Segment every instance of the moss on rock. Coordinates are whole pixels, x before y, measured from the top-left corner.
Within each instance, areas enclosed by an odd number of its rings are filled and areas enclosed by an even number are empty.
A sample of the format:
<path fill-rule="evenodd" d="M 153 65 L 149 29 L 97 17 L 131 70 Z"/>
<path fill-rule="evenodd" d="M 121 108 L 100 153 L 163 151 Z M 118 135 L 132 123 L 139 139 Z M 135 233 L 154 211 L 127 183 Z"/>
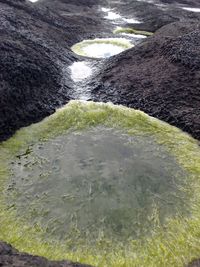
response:
<path fill-rule="evenodd" d="M 85 52 L 84 49 L 86 47 L 95 44 L 104 44 L 116 46 L 121 48 L 124 50 L 128 49 L 132 47 L 134 46 L 132 45 L 130 41 L 123 38 L 95 38 L 97 39 L 89 40 L 85 40 L 72 46 L 72 51 L 77 54 L 82 56 L 86 56 L 90 57 L 90 55 Z"/>
<path fill-rule="evenodd" d="M 60 109 L 54 114 L 41 122 L 20 130 L 11 138 L 0 145 L 0 223 L 1 227 L 0 232 L 0 239 L 13 244 L 16 248 L 29 253 L 36 254 L 55 260 L 65 258 L 102 267 L 155 266 L 181 266 L 199 255 L 200 251 L 199 240 L 200 218 L 200 150 L 197 142 L 192 138 L 178 129 L 156 119 L 151 117 L 140 111 L 110 104 L 106 104 L 89 102 L 72 101 L 67 105 Z M 132 136 L 149 136 L 154 138 L 158 144 L 162 145 L 176 160 L 178 163 L 188 174 L 186 178 L 187 186 L 181 189 L 190 195 L 189 203 L 190 209 L 190 216 L 176 216 L 168 219 L 164 227 L 157 220 L 156 211 L 152 218 L 156 223 L 151 235 L 143 239 L 129 240 L 125 243 L 106 238 L 103 234 L 91 244 L 85 240 L 79 239 L 76 249 L 71 249 L 72 240 L 68 239 L 63 241 L 55 240 L 50 239 L 46 231 L 38 222 L 32 225 L 23 218 L 19 217 L 17 211 L 14 206 L 8 206 L 6 201 L 5 190 L 6 183 L 10 176 L 10 165 L 15 158 L 29 151 L 31 146 L 40 142 L 45 142 L 60 135 L 73 131 L 78 131 L 89 128 L 99 126 L 120 129 Z"/>
<path fill-rule="evenodd" d="M 134 34 L 139 35 L 150 36 L 154 34 L 151 32 L 146 31 L 138 30 L 131 28 L 118 28 L 112 33 L 116 34 L 125 33 L 130 34 Z"/>

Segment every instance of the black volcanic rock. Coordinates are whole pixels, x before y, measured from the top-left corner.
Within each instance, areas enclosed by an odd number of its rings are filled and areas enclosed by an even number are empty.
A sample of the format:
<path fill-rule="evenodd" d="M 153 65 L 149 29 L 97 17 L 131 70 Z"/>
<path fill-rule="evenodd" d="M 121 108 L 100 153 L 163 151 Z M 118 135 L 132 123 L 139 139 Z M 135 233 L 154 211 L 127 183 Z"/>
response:
<path fill-rule="evenodd" d="M 3 267 L 90 267 L 92 266 L 77 263 L 73 263 L 68 261 L 50 261 L 43 257 L 35 256 L 30 255 L 26 253 L 21 253 L 19 252 L 11 246 L 3 242 L 0 242 L 0 266 Z"/>
<path fill-rule="evenodd" d="M 101 70 L 92 80 L 94 81 L 89 85 L 93 87 L 93 100 L 106 102 L 110 101 L 116 104 L 121 104 L 130 107 L 142 110 L 150 115 L 165 121 L 180 128 L 200 140 L 200 43 L 200 24 L 197 22 L 188 22 L 183 23 L 179 22 L 168 25 L 158 31 L 154 36 L 149 38 L 144 42 L 137 46 L 105 61 Z"/>
<path fill-rule="evenodd" d="M 196 138 L 200 140 L 200 19 L 200 14 L 183 10 L 179 4 L 200 8 L 200 2 L 196 0 L 154 0 L 153 4 L 144 1 L 124 0 L 41 0 L 34 4 L 26 0 L 0 0 L 0 141 L 6 139 L 19 128 L 38 121 L 51 114 L 59 107 L 68 102 L 71 98 L 74 84 L 71 79 L 68 67 L 74 62 L 85 59 L 74 54 L 70 49 L 73 44 L 87 38 L 102 37 L 114 37 L 112 32 L 116 24 L 102 17 L 106 14 L 102 13 L 99 7 L 109 7 L 127 18 L 135 17 L 141 20 L 140 24 L 124 24 L 119 26 L 130 26 L 149 31 L 157 31 L 154 35 L 136 47 L 104 61 L 99 65 L 99 69 L 91 79 L 87 87 L 92 89 L 92 98 L 96 101 L 108 101 L 143 110 L 149 114 L 172 124 L 186 131 Z M 53 262 L 44 258 L 21 253 L 5 243 L 0 242 L 0 266 L 7 267 L 46 267 L 86 267 L 86 265 L 71 263 L 67 261 Z M 199 259 L 191 263 L 191 267 L 200 266 L 199 261 Z"/>
<path fill-rule="evenodd" d="M 68 49 L 66 42 L 64 48 L 64 34 L 55 19 L 51 18 L 51 14 L 44 15 L 45 10 L 38 10 L 27 4 L 22 1 L 6 1 L 0 1 L 1 12 L 0 21 L 0 34 L 1 38 L 0 47 L 0 140 L 3 140 L 15 132 L 15 130 L 21 127 L 37 121 L 54 112 L 56 107 L 67 102 L 69 99 L 67 92 L 71 89 L 71 82 L 69 72 L 66 67 L 78 58 Z M 53 26 L 48 25 L 48 20 L 52 19 Z"/>
<path fill-rule="evenodd" d="M 14 133 L 19 128 L 38 121 L 54 112 L 56 108 L 61 106 L 69 101 L 73 86 L 73 82 L 70 77 L 70 71 L 68 67 L 74 62 L 82 59 L 70 50 L 70 46 L 83 38 L 83 36 L 93 32 L 92 27 L 98 28 L 95 12 L 93 10 L 94 19 L 90 19 L 84 12 L 81 13 L 85 7 L 80 5 L 76 7 L 76 12 L 71 10 L 65 10 L 65 16 L 61 16 L 59 12 L 59 6 L 57 3 L 57 13 L 53 6 L 52 10 L 44 5 L 37 5 L 28 1 L 18 0 L 0 0 L 0 35 L 1 37 L 0 50 L 0 141 L 4 140 Z M 79 17 L 75 16 L 79 9 Z M 84 26 L 88 24 L 88 28 Z M 90 22 L 94 20 L 93 24 Z"/>
<path fill-rule="evenodd" d="M 173 9 L 169 3 L 169 8 L 165 10 L 160 9 L 155 3 L 160 2 L 157 0 L 153 3 L 149 3 L 129 0 L 121 1 L 92 0 L 40 0 L 36 3 L 32 3 L 27 0 L 0 0 L 0 34 L 1 38 L 0 51 L 0 141 L 4 140 L 14 133 L 20 127 L 25 126 L 38 121 L 51 114 L 59 107 L 66 103 L 73 98 L 73 92 L 74 84 L 70 77 L 70 71 L 68 67 L 75 61 L 84 59 L 74 54 L 70 49 L 72 45 L 84 39 L 98 37 L 115 37 L 112 33 L 113 29 L 112 22 L 102 17 L 105 15 L 99 8 L 108 5 L 111 7 L 116 6 L 116 11 L 127 17 L 133 17 L 136 15 L 144 22 L 136 25 L 147 30 L 155 30 L 164 25 L 177 20 L 183 20 L 188 17 L 198 19 L 200 15 L 176 8 L 177 1 L 174 2 Z M 171 30 L 177 32 L 177 34 L 194 30 L 180 25 L 180 29 L 175 27 L 169 27 L 162 29 L 161 37 L 163 32 L 167 35 Z M 123 104 L 129 100 L 124 101 L 124 95 L 120 94 L 122 98 L 119 102 Z M 145 49 L 141 52 L 141 56 L 147 53 Z M 116 58 L 112 58 L 110 62 L 114 62 Z M 96 99 L 102 100 L 97 95 Z M 151 49 L 150 43 L 147 49 Z M 123 76 L 119 77 L 123 82 Z M 141 102 L 141 109 L 144 107 Z M 190 27 L 196 27 L 195 24 Z M 154 54 L 154 46 L 152 52 Z"/>
<path fill-rule="evenodd" d="M 196 19 L 200 20 L 200 13 L 196 12 L 192 12 L 184 9 L 181 7 L 191 7 L 200 8 L 200 2 L 195 0 L 163 0 L 141 1 L 136 1 L 130 0 L 122 1 L 113 1 L 109 1 L 111 7 L 113 8 L 122 15 L 126 17 L 139 19 L 142 23 L 132 23 L 129 25 L 138 29 L 150 31 L 154 32 L 163 26 L 173 22 L 179 21 L 183 21 L 187 19 Z"/>
<path fill-rule="evenodd" d="M 200 259 L 195 259 L 197 260 L 194 260 L 187 265 L 186 267 L 200 267 Z"/>

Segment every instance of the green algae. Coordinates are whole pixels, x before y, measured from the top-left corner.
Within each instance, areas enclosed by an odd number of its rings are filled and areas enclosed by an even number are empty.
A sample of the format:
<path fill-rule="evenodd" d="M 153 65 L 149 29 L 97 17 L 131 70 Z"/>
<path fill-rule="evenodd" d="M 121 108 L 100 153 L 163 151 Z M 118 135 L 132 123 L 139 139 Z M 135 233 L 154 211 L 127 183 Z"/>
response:
<path fill-rule="evenodd" d="M 133 45 L 130 41 L 123 38 L 97 38 L 93 40 L 85 40 L 72 46 L 71 49 L 73 52 L 79 55 L 84 56 L 88 56 L 86 52 L 85 54 L 84 48 L 90 45 L 95 44 L 110 44 L 114 46 L 117 46 L 123 48 L 123 50 L 125 50 L 133 47 Z"/>
<path fill-rule="evenodd" d="M 199 245 L 200 227 L 200 214 L 199 210 L 200 196 L 199 177 L 200 179 L 200 150 L 196 141 L 188 135 L 173 127 L 165 123 L 150 117 L 142 112 L 122 107 L 118 107 L 110 104 L 105 104 L 85 103 L 77 101 L 73 101 L 42 122 L 20 130 L 16 133 L 14 137 L 5 142 L 0 145 L 0 187 L 1 193 L 0 200 L 0 221 L 1 225 L 0 234 L 0 239 L 4 240 L 11 243 L 21 250 L 34 254 L 45 256 L 52 259 L 61 259 L 66 258 L 99 266 L 177 266 L 182 266 L 193 258 L 198 257 L 200 253 Z M 78 239 L 79 245 L 77 249 L 72 249 L 73 239 L 69 239 L 64 241 L 53 240 L 47 236 L 44 230 L 39 224 L 29 225 L 25 219 L 17 217 L 16 209 L 13 205 L 9 207 L 5 201 L 4 192 L 6 182 L 10 176 L 10 170 L 8 162 L 15 161 L 16 156 L 19 157 L 31 149 L 33 145 L 39 142 L 46 142 L 51 139 L 68 132 L 79 131 L 84 129 L 88 129 L 99 125 L 112 128 L 122 129 L 132 136 L 149 136 L 154 138 L 160 144 L 165 147 L 168 152 L 174 156 L 181 167 L 189 173 L 187 180 L 189 185 L 183 188 L 190 196 L 190 216 L 180 216 L 169 218 L 164 227 L 160 224 L 156 208 L 152 215 L 152 219 L 155 225 L 152 235 L 143 239 L 133 240 L 129 240 L 125 243 L 106 238 L 101 231 L 98 238 L 92 246 L 87 242 L 87 239 Z M 74 236 L 76 236 L 78 230 L 75 226 L 74 231 Z"/>
<path fill-rule="evenodd" d="M 15 205 L 18 214 L 34 224 L 39 221 L 48 231 L 48 235 L 58 239 L 68 238 L 77 239 L 81 237 L 93 241 L 98 239 L 99 231 L 103 232 L 105 237 L 120 240 L 125 240 L 130 236 L 134 239 L 150 234 L 152 227 L 152 222 L 150 218 L 157 208 L 160 222 L 164 224 L 166 218 L 175 214 L 177 210 L 183 215 L 188 213 L 187 208 L 187 195 L 178 188 L 183 188 L 186 174 L 177 164 L 174 158 L 166 152 L 164 148 L 149 137 L 131 136 L 122 131 L 101 127 L 96 127 L 92 129 L 65 134 L 54 138 L 44 143 L 40 143 L 28 148 L 25 153 L 19 154 L 10 167 L 12 175 L 8 182 L 6 197 L 9 206 Z M 74 233 L 74 225 L 78 233 L 77 238 Z"/>
<path fill-rule="evenodd" d="M 130 34 L 143 35 L 149 37 L 147 36 L 151 36 L 154 34 L 151 32 L 145 31 L 133 29 L 134 28 L 118 28 L 116 29 L 115 29 L 113 33 L 116 34 L 125 33 Z"/>

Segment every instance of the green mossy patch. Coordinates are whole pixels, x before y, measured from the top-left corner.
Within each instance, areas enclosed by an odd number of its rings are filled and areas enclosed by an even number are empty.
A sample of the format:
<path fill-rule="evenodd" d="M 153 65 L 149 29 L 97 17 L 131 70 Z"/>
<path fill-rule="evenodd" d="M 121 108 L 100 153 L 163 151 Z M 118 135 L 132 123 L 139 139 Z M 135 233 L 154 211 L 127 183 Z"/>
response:
<path fill-rule="evenodd" d="M 124 49 L 125 50 L 133 47 L 133 45 L 130 41 L 123 38 L 111 38 L 99 39 L 97 38 L 93 40 L 85 40 L 72 46 L 71 49 L 73 52 L 79 55 L 84 56 L 89 56 L 85 53 L 84 48 L 86 47 L 93 44 L 111 44 L 115 46 L 118 46 Z"/>
<path fill-rule="evenodd" d="M 0 226 L 0 239 L 10 243 L 20 250 L 35 254 L 44 256 L 50 259 L 62 259 L 66 258 L 72 260 L 90 264 L 101 267 L 125 267 L 144 266 L 148 267 L 163 266 L 181 266 L 200 255 L 200 149 L 197 142 L 192 138 L 178 129 L 147 115 L 143 112 L 114 105 L 89 102 L 72 101 L 51 116 L 41 122 L 19 130 L 12 138 L 0 144 Z M 155 225 L 150 236 L 143 239 L 131 240 L 127 240 L 125 245 L 123 241 L 117 243 L 110 239 L 109 240 L 101 233 L 92 246 L 85 240 L 78 240 L 79 246 L 75 249 L 71 247 L 74 240 L 69 239 L 64 241 L 52 240 L 46 235 L 46 231 L 38 224 L 31 225 L 24 219 L 18 217 L 14 206 L 9 207 L 5 201 L 4 191 L 6 182 L 10 176 L 10 169 L 9 164 L 18 156 L 28 153 L 32 146 L 40 142 L 45 142 L 53 138 L 68 132 L 77 131 L 89 128 L 99 126 L 120 129 L 131 135 L 141 136 L 149 136 L 155 139 L 157 143 L 162 144 L 171 155 L 175 157 L 180 166 L 188 173 L 187 181 L 188 187 L 183 188 L 190 196 L 190 216 L 177 216 L 169 219 L 163 228 L 160 223 L 156 211 L 152 216 Z"/>
<path fill-rule="evenodd" d="M 116 34 L 125 33 L 130 34 L 143 35 L 149 37 L 147 36 L 151 36 L 154 34 L 151 32 L 145 31 L 133 29 L 134 28 L 118 28 L 112 33 Z"/>

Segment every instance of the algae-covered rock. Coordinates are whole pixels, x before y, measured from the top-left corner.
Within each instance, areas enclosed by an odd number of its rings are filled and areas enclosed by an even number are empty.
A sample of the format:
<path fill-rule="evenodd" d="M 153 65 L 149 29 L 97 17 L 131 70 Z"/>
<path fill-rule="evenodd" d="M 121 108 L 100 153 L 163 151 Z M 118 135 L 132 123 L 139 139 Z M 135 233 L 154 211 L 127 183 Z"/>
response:
<path fill-rule="evenodd" d="M 12 244 L 18 249 L 56 260 L 65 258 L 98 266 L 141 266 L 145 262 L 145 266 L 156 266 L 158 261 L 161 267 L 165 265 L 180 266 L 188 262 L 198 254 L 198 234 L 200 225 L 199 202 L 200 152 L 198 143 L 188 135 L 178 129 L 136 110 L 110 104 L 73 101 L 42 122 L 20 130 L 11 138 L 0 146 L 1 203 L 0 210 L 0 239 Z"/>
<path fill-rule="evenodd" d="M 150 36 L 154 34 L 151 32 L 139 30 L 132 28 L 124 28 L 120 27 L 114 30 L 114 34 L 125 33 L 125 34 L 129 34 L 142 35 L 148 37 L 146 36 Z"/>

